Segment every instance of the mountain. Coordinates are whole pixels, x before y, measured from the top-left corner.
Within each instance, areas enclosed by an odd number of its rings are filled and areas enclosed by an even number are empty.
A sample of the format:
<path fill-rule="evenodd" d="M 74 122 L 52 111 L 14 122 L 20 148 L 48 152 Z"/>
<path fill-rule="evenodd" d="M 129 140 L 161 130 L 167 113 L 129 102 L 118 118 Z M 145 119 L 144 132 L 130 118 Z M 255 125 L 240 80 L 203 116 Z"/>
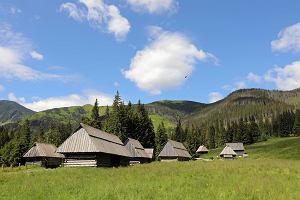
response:
<path fill-rule="evenodd" d="M 258 118 L 270 118 L 275 115 L 284 111 L 289 110 L 293 110 L 300 107 L 300 88 L 290 91 L 281 91 L 257 89 L 246 89 L 235 91 L 225 98 L 215 103 L 206 105 L 203 109 L 193 113 L 185 118 L 185 122 L 195 123 L 195 124 L 211 122 L 212 121 L 234 121 L 251 116 Z"/>
<path fill-rule="evenodd" d="M 172 121 L 176 121 L 178 117 L 184 117 L 196 112 L 200 111 L 207 106 L 207 104 L 191 101 L 184 101 L 172 100 L 174 101 L 168 100 L 161 100 L 163 101 L 158 101 L 148 104 L 145 105 L 145 108 L 151 113 L 155 113 L 164 117 Z"/>
<path fill-rule="evenodd" d="M 35 112 L 29 109 L 28 109 L 21 105 L 15 102 L 11 101 L 4 100 L 0 100 L 0 125 L 6 125 L 4 124 L 14 123 L 19 121 L 24 118 L 29 116 L 35 113 Z"/>
<path fill-rule="evenodd" d="M 186 123 L 192 123 L 197 125 L 206 124 L 219 121 L 234 121 L 251 116 L 258 118 L 270 118 L 277 114 L 287 110 L 293 110 L 297 107 L 300 108 L 300 88 L 292 91 L 278 91 L 258 89 L 244 89 L 233 92 L 225 98 L 217 102 L 211 104 L 207 104 L 191 101 L 175 101 L 165 100 L 153 102 L 145 105 L 145 107 L 149 112 L 155 128 L 163 120 L 167 128 L 175 127 L 178 116 Z M 81 121 L 82 117 L 90 115 L 92 105 L 66 107 L 64 108 L 57 108 L 39 112 L 32 111 L 14 102 L 8 101 L 0 101 L 0 124 L 4 124 L 17 122 L 25 118 L 29 119 L 32 130 L 47 130 L 51 123 L 71 123 L 74 127 Z M 100 114 L 103 115 L 105 111 L 105 107 L 100 107 Z"/>

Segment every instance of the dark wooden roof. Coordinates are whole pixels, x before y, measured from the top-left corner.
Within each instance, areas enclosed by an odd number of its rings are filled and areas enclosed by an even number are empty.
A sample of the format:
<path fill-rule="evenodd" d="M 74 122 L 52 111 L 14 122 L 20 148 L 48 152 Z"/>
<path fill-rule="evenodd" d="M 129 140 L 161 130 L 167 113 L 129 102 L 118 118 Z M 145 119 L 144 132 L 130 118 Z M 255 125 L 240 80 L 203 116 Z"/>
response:
<path fill-rule="evenodd" d="M 43 157 L 63 158 L 64 156 L 62 154 L 58 153 L 56 153 L 57 147 L 55 145 L 51 144 L 39 143 L 35 143 L 25 154 L 23 157 L 26 158 Z"/>
<path fill-rule="evenodd" d="M 178 157 L 185 158 L 191 158 L 191 156 L 187 150 L 182 143 L 176 141 L 170 140 L 168 140 L 167 144 L 166 144 L 161 152 L 160 151 L 159 157 L 173 157 L 180 158 Z"/>
<path fill-rule="evenodd" d="M 241 151 L 245 150 L 244 147 L 243 143 L 226 143 L 226 147 L 227 146 L 231 147 L 232 150 L 237 151 Z"/>
<path fill-rule="evenodd" d="M 131 154 L 131 157 L 136 158 L 148 158 L 149 156 L 145 151 L 144 147 L 143 147 L 139 141 L 131 138 L 129 138 L 124 142 L 125 146 Z"/>
<path fill-rule="evenodd" d="M 121 140 L 115 135 L 107 133 L 98 129 L 92 127 L 81 123 L 80 126 L 75 133 L 70 136 L 62 145 L 58 147 L 57 152 L 65 154 L 68 153 L 104 153 L 122 156 L 127 157 L 131 157 L 130 153 L 125 147 Z"/>

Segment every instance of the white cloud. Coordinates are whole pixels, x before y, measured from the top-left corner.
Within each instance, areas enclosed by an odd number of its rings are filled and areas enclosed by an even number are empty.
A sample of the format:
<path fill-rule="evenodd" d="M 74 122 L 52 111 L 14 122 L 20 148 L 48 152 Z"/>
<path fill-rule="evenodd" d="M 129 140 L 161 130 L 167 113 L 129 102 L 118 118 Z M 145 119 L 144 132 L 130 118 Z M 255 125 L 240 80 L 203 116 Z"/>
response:
<path fill-rule="evenodd" d="M 103 0 L 79 0 L 77 4 L 72 3 L 68 2 L 61 5 L 60 10 L 61 12 L 66 11 L 72 19 L 79 21 L 88 21 L 91 26 L 101 31 L 105 30 L 106 32 L 114 34 L 115 38 L 118 40 L 123 40 L 127 35 L 130 30 L 130 24 L 128 20 L 120 14 L 119 9 L 114 5 L 108 5 L 103 2 Z"/>
<path fill-rule="evenodd" d="M 251 82 L 258 83 L 260 83 L 262 80 L 261 76 L 258 75 L 252 72 L 250 72 L 247 76 L 247 80 Z"/>
<path fill-rule="evenodd" d="M 30 52 L 31 57 L 36 60 L 40 60 L 39 61 L 43 60 L 44 56 L 40 53 L 36 51 L 31 51 L 33 52 Z"/>
<path fill-rule="evenodd" d="M 177 1 L 175 0 L 127 0 L 127 3 L 136 11 L 141 12 L 145 11 L 151 13 L 151 14 L 156 13 L 156 14 L 159 13 L 166 11 L 172 11 L 176 10 L 177 5 Z"/>
<path fill-rule="evenodd" d="M 219 92 L 212 92 L 210 93 L 209 94 L 209 103 L 213 103 L 218 101 L 222 99 L 223 99 L 222 93 L 221 95 Z"/>
<path fill-rule="evenodd" d="M 235 90 L 238 89 L 245 89 L 247 86 L 245 82 L 243 81 L 239 81 L 235 83 L 235 87 L 236 85 Z"/>
<path fill-rule="evenodd" d="M 113 101 L 113 99 L 110 95 L 96 91 L 92 90 L 88 91 L 87 91 L 82 94 L 71 94 L 66 96 L 62 96 L 45 98 L 35 97 L 33 98 L 33 102 L 26 102 L 25 98 L 18 98 L 12 93 L 10 93 L 9 99 L 13 101 L 15 101 L 32 110 L 37 111 L 41 111 L 49 109 L 56 108 L 74 106 L 81 106 L 87 104 L 94 104 L 96 98 L 97 100 L 98 98 L 99 105 L 105 106 L 106 105 L 111 105 Z"/>
<path fill-rule="evenodd" d="M 11 8 L 10 6 L 9 12 L 11 15 L 15 15 L 23 12 L 22 11 L 22 10 L 16 7 L 12 6 Z"/>
<path fill-rule="evenodd" d="M 278 35 L 278 39 L 271 42 L 272 49 L 273 51 L 284 52 L 292 51 L 298 53 L 300 52 L 300 23 L 297 23 L 282 30 Z"/>
<path fill-rule="evenodd" d="M 284 67 L 276 67 L 268 71 L 265 75 L 265 79 L 266 81 L 275 83 L 278 89 L 283 90 L 290 90 L 295 89 L 300 87 L 300 61 L 296 61 Z"/>
<path fill-rule="evenodd" d="M 85 19 L 85 15 L 83 11 L 79 9 L 78 9 L 77 5 L 73 3 L 68 2 L 63 4 L 60 7 L 60 11 L 65 11 L 70 15 L 68 16 L 74 19 L 74 20 L 81 21 Z"/>
<path fill-rule="evenodd" d="M 14 93 L 9 93 L 8 96 L 8 100 L 13 101 L 20 103 L 25 103 L 26 101 L 27 100 L 23 97 L 17 98 Z"/>
<path fill-rule="evenodd" d="M 24 64 L 25 59 L 32 50 L 31 42 L 20 33 L 16 33 L 12 31 L 8 25 L 2 25 L 0 28 L 0 77 L 10 79 L 30 80 L 53 79 L 59 79 L 63 77 L 60 75 L 44 73 L 36 70 Z"/>
<path fill-rule="evenodd" d="M 156 27 L 150 44 L 143 49 L 137 52 L 135 56 L 131 61 L 130 68 L 123 71 L 124 77 L 136 83 L 137 87 L 156 95 L 161 93 L 162 90 L 178 87 L 190 76 L 193 71 L 198 60 L 204 61 L 210 59 L 216 59 L 213 55 L 197 48 L 189 39 L 182 34 L 164 31 Z"/>

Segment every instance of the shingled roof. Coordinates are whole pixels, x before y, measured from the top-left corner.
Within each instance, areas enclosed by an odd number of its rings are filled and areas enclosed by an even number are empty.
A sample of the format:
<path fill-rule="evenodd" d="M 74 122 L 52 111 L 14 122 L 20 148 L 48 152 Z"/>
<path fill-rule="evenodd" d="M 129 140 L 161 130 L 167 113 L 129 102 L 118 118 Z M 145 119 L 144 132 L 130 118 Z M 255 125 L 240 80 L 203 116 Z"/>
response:
<path fill-rule="evenodd" d="M 128 138 L 125 142 L 124 144 L 127 149 L 128 149 L 131 154 L 131 157 L 136 158 L 149 158 L 149 155 L 146 153 L 144 148 L 139 141 L 131 138 Z"/>
<path fill-rule="evenodd" d="M 64 156 L 62 154 L 58 153 L 56 153 L 57 147 L 55 145 L 51 144 L 39 143 L 35 143 L 25 154 L 23 157 L 26 158 L 43 157 L 63 158 Z"/>
<path fill-rule="evenodd" d="M 244 151 L 245 150 L 244 147 L 243 143 L 226 143 L 226 146 L 229 146 L 232 150 L 237 151 Z"/>
<path fill-rule="evenodd" d="M 170 140 L 168 140 L 167 144 L 166 144 L 161 152 L 160 151 L 159 157 L 176 157 L 187 158 L 191 158 L 191 156 L 187 150 L 182 143 L 176 141 Z"/>
<path fill-rule="evenodd" d="M 237 154 L 233 151 L 231 147 L 227 146 L 222 150 L 222 152 L 220 154 L 221 158 L 222 156 L 227 157 L 229 155 L 236 156 Z"/>
<path fill-rule="evenodd" d="M 201 145 L 196 152 L 197 153 L 207 153 L 208 151 L 208 149 L 203 145 Z"/>
<path fill-rule="evenodd" d="M 75 133 L 70 136 L 59 148 L 58 146 L 57 152 L 65 154 L 70 153 L 104 153 L 117 155 L 125 157 L 131 157 L 130 153 L 125 147 L 121 140 L 115 135 L 110 134 L 82 123 L 81 122 L 80 126 Z"/>

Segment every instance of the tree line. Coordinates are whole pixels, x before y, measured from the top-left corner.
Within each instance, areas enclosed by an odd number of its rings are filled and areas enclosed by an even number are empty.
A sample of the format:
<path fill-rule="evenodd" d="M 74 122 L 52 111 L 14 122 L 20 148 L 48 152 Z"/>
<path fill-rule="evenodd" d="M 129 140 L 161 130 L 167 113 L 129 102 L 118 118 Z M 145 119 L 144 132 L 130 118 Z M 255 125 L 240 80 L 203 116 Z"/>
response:
<path fill-rule="evenodd" d="M 197 149 L 200 145 L 206 145 L 210 150 L 222 146 L 227 142 L 242 142 L 246 144 L 251 144 L 256 142 L 265 140 L 270 137 L 285 137 L 293 135 L 300 136 L 300 110 L 293 111 L 293 110 L 286 111 L 271 117 L 259 117 L 253 116 L 241 118 L 236 121 L 217 120 L 206 123 L 191 124 L 187 121 L 184 121 L 178 116 L 176 127 L 167 129 L 162 121 L 159 125 L 156 131 L 145 107 L 140 101 L 133 105 L 130 101 L 126 105 L 117 91 L 111 108 L 107 106 L 104 115 L 100 115 L 98 101 L 96 100 L 90 115 L 82 118 L 82 122 L 107 132 L 117 135 L 123 142 L 128 138 L 138 139 L 145 148 L 154 148 L 156 158 L 168 140 L 170 139 L 184 143 L 190 153 L 194 156 Z M 0 127 L 0 163 L 8 166 L 13 165 L 17 165 L 22 162 L 22 157 L 27 150 L 31 147 L 34 142 L 41 142 L 50 143 L 58 146 L 64 142 L 74 131 L 76 127 L 72 126 L 70 122 L 66 124 L 55 121 L 51 122 L 47 131 L 34 131 L 30 130 L 30 121 L 24 120 L 17 128 L 12 131 L 11 129 Z"/>

